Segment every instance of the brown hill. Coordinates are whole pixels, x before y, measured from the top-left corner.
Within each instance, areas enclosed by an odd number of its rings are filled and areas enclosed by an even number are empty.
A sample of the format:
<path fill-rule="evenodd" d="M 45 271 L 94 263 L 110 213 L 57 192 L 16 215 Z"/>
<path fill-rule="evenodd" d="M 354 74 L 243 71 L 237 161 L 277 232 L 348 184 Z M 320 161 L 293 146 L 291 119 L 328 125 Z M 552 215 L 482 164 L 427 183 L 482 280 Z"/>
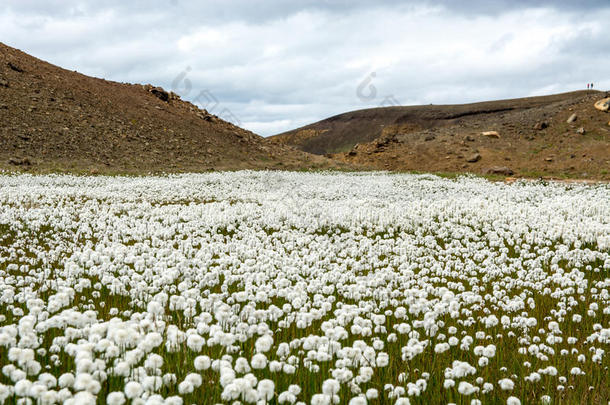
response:
<path fill-rule="evenodd" d="M 610 114 L 595 109 L 594 103 L 608 95 L 597 91 L 580 91 L 548 96 L 496 101 L 462 105 L 436 105 L 376 108 L 345 113 L 268 139 L 270 143 L 292 146 L 311 153 L 327 154 L 337 160 L 359 166 L 375 169 L 428 171 L 436 172 L 513 173 L 523 176 L 537 176 L 580 177 L 610 179 Z M 481 135 L 490 131 L 497 131 L 498 137 Z M 567 123 L 568 118 L 574 113 L 578 116 L 574 122 Z"/>
<path fill-rule="evenodd" d="M 81 171 L 138 173 L 168 171 L 198 171 L 214 169 L 329 167 L 335 165 L 328 159 L 310 155 L 285 146 L 267 144 L 261 137 L 222 120 L 171 93 L 155 87 L 113 82 L 87 76 L 57 67 L 0 43 L 0 169 L 47 171 Z"/>

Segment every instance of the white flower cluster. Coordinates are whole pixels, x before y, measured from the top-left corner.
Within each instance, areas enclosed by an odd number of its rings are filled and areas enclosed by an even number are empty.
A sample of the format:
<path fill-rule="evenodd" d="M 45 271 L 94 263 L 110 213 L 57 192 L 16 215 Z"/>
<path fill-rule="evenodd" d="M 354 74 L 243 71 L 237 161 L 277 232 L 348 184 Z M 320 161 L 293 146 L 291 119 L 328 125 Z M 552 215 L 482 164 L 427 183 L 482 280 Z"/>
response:
<path fill-rule="evenodd" d="M 447 180 L 425 175 L 242 172 L 133 178 L 16 175 L 0 177 L 0 403 L 41 404 L 151 404 L 214 403 L 344 404 L 479 403 L 588 402 L 607 396 L 610 332 L 610 187 L 530 183 L 500 184 L 474 178 Z"/>

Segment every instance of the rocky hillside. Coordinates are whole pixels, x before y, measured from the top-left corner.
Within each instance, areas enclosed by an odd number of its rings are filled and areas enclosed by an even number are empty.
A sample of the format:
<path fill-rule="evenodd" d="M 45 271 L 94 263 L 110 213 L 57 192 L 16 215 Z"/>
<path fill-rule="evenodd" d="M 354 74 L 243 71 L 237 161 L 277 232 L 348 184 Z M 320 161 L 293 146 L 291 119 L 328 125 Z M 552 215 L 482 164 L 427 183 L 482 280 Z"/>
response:
<path fill-rule="evenodd" d="M 596 91 L 580 91 L 549 96 L 487 102 L 463 105 L 394 107 L 369 109 L 342 114 L 268 139 L 271 144 L 289 145 L 311 153 L 325 154 L 339 161 L 374 169 L 486 173 L 535 177 L 543 176 L 610 179 L 610 115 L 607 111 L 608 94 Z"/>
<path fill-rule="evenodd" d="M 0 43 L 0 169 L 11 170 L 128 173 L 195 171 L 218 169 L 327 167 L 335 166 L 329 159 L 311 155 L 285 146 L 266 143 L 261 137 L 228 123 L 169 92 L 155 86 L 118 83 L 90 77 L 57 67 Z"/>

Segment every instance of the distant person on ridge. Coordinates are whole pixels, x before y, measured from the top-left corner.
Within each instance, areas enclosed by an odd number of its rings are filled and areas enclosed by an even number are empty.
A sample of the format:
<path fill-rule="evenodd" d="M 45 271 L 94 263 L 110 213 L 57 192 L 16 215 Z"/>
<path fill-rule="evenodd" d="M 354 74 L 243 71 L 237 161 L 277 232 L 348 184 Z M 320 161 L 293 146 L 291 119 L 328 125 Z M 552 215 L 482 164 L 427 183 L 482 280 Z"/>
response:
<path fill-rule="evenodd" d="M 592 90 L 594 86 L 592 82 L 591 84 L 591 88 Z"/>
<path fill-rule="evenodd" d="M 590 83 L 587 83 L 587 89 L 591 88 L 590 87 Z"/>

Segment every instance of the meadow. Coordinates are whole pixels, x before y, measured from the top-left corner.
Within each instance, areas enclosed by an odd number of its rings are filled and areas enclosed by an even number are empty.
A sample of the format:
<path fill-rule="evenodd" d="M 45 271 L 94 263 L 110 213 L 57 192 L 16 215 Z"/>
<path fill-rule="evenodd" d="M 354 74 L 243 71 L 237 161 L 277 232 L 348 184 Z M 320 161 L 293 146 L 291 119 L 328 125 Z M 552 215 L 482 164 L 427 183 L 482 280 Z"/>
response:
<path fill-rule="evenodd" d="M 610 186 L 530 182 L 502 183 L 471 177 L 444 179 L 430 175 L 371 173 L 242 172 L 139 177 L 1 175 L 0 184 L 0 404 L 306 404 L 317 405 L 342 404 L 607 404 L 610 400 L 609 360 L 610 324 Z"/>

